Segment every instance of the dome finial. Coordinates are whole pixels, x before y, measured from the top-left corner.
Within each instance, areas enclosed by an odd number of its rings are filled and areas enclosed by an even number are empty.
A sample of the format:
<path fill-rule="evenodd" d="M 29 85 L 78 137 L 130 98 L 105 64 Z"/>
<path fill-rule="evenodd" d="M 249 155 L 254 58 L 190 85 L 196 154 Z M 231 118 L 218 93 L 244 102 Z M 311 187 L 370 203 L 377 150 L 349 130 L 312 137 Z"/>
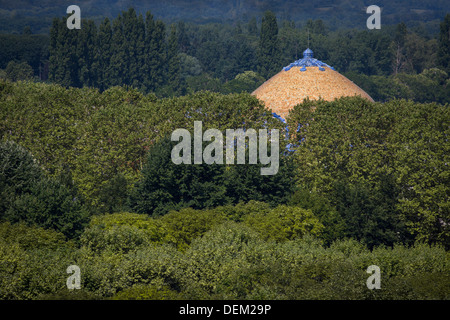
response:
<path fill-rule="evenodd" d="M 303 57 L 306 58 L 313 58 L 313 51 L 311 49 L 307 48 L 303 53 Z"/>

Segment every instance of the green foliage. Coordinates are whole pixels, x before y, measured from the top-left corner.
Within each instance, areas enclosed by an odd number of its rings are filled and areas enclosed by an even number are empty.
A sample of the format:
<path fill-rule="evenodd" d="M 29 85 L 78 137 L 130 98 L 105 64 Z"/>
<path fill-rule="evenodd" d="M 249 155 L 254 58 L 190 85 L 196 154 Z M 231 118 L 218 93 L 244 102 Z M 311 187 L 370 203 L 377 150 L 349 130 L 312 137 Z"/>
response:
<path fill-rule="evenodd" d="M 260 176 L 260 165 L 176 166 L 170 160 L 171 144 L 166 137 L 177 128 L 192 129 L 194 120 L 202 120 L 204 129 L 211 128 L 277 128 L 283 133 L 283 123 L 272 117 L 259 101 L 247 94 L 224 94 L 200 92 L 183 97 L 158 99 L 153 95 L 144 95 L 135 89 L 114 87 L 101 93 L 93 89 L 67 89 L 54 85 L 0 80 L 0 215 L 0 299 L 418 299 L 449 299 L 448 206 L 448 105 L 395 100 L 385 103 L 372 103 L 360 98 L 344 98 L 331 102 L 307 100 L 293 109 L 288 119 L 291 142 L 298 144 L 293 155 L 280 154 L 280 170 L 276 176 Z M 66 268 L 74 263 L 81 268 L 82 289 L 69 292 L 66 287 Z M 368 290 L 366 268 L 373 264 L 381 267 L 382 290 Z M 447 82 L 447 74 L 439 69 L 428 69 L 418 76 L 441 85 Z M 88 210 L 84 197 L 95 206 Z M 282 154 L 287 141 L 281 141 Z M 132 11 L 127 19 L 134 21 Z"/>
<path fill-rule="evenodd" d="M 218 226 L 193 242 L 190 249 L 186 252 L 181 262 L 180 272 L 183 274 L 181 285 L 182 290 L 195 299 L 200 299 L 217 298 L 218 290 L 220 290 L 220 284 L 224 282 L 231 272 L 237 268 L 241 269 L 245 266 L 249 266 L 252 261 L 257 261 L 258 256 L 258 252 L 253 252 L 257 246 L 263 244 L 262 240 L 255 231 L 246 226 L 232 222 L 228 222 Z"/>
<path fill-rule="evenodd" d="M 130 201 L 131 208 L 137 212 L 155 215 L 164 214 L 171 210 L 176 210 L 186 207 L 191 207 L 196 209 L 209 208 L 230 203 L 253 200 L 267 201 L 274 205 L 285 202 L 292 186 L 290 161 L 280 154 L 280 172 L 273 176 L 261 176 L 260 171 L 261 165 L 209 165 L 205 164 L 197 165 L 175 165 L 171 159 L 171 151 L 177 142 L 171 142 L 168 137 L 164 137 L 150 148 L 146 164 L 141 172 L 142 177 L 131 192 Z M 171 99 L 165 99 L 155 106 L 155 113 L 160 115 L 159 110 L 163 111 L 165 115 L 158 123 L 158 132 L 170 132 L 177 128 L 186 128 L 192 131 L 194 121 L 201 120 L 203 129 L 216 128 L 222 131 L 228 128 L 252 128 L 257 129 L 266 127 L 277 128 L 283 133 L 282 123 L 271 117 L 256 99 L 247 94 L 235 95 L 222 95 L 205 92 L 201 92 L 189 96 Z M 285 142 L 281 141 L 281 153 Z M 247 120 L 243 124 L 242 117 Z"/>
<path fill-rule="evenodd" d="M 122 291 L 135 285 L 155 285 L 160 286 L 164 284 L 171 286 L 176 286 L 175 270 L 177 269 L 179 253 L 171 246 L 151 246 L 140 247 L 136 250 L 125 253 L 115 253 L 110 251 L 106 251 L 95 254 L 91 251 L 83 248 L 77 253 L 76 260 L 76 264 L 83 270 L 82 283 L 82 287 L 86 290 L 104 298 L 109 298 Z"/>
<path fill-rule="evenodd" d="M 135 188 L 131 196 L 131 206 L 136 212 L 149 214 L 155 216 L 164 214 L 171 210 L 177 210 L 181 208 L 190 207 L 198 209 L 212 207 L 223 204 L 224 198 L 223 199 L 224 188 L 221 184 L 220 177 L 220 166 L 203 164 L 201 165 L 177 165 L 172 162 L 171 157 L 171 150 L 175 144 L 166 138 L 151 148 L 149 152 L 148 161 L 142 171 L 143 179 L 137 183 Z"/>
<path fill-rule="evenodd" d="M 65 246 L 56 248 L 39 248 L 26 250 L 20 246 L 19 242 L 13 243 L 7 243 L 0 239 L 0 298 L 6 300 L 19 299 L 24 300 L 36 298 L 40 294 L 46 294 L 62 290 L 65 286 L 65 282 L 67 278 L 66 267 L 72 264 L 71 258 L 74 250 Z"/>
<path fill-rule="evenodd" d="M 298 207 L 290 207 L 285 205 L 281 205 L 271 210 L 266 215 L 256 211 L 246 216 L 243 222 L 247 225 L 258 231 L 265 240 L 273 240 L 280 242 L 301 238 L 307 234 L 315 236 L 320 236 L 323 226 L 310 210 L 303 209 Z"/>
<path fill-rule="evenodd" d="M 447 13 L 444 19 L 440 25 L 440 31 L 438 41 L 439 39 L 438 56 L 438 61 L 440 66 L 448 73 L 450 73 L 450 67 L 449 63 L 450 59 L 450 40 L 449 36 L 450 28 L 450 14 Z"/>
<path fill-rule="evenodd" d="M 203 234 L 211 229 L 225 220 L 225 216 L 214 210 L 195 210 L 190 208 L 186 208 L 176 212 L 171 212 L 156 220 L 157 222 L 164 231 L 164 237 L 163 241 L 170 244 L 174 244 L 179 250 L 184 251 L 188 248 L 193 240 L 202 236 Z"/>
<path fill-rule="evenodd" d="M 107 231 L 131 228 L 135 230 L 150 233 L 155 224 L 161 223 L 173 230 L 172 235 L 182 240 L 187 235 L 192 235 L 191 245 L 182 252 L 171 246 L 149 242 L 144 245 L 137 245 L 125 251 L 108 246 L 93 248 L 92 243 L 82 242 L 80 249 L 65 243 L 60 234 L 38 228 L 21 225 L 1 224 L 0 229 L 0 298 L 5 299 L 108 299 L 133 300 L 150 299 L 154 300 L 177 299 L 386 299 L 448 299 L 448 286 L 450 266 L 448 253 L 441 247 L 417 244 L 412 247 L 397 245 L 392 248 L 377 247 L 370 251 L 362 244 L 354 240 L 335 241 L 325 248 L 318 240 L 309 236 L 278 242 L 262 240 L 262 234 L 244 223 L 215 220 L 211 211 L 190 211 L 184 210 L 156 219 L 136 214 L 124 213 L 94 217 L 89 228 L 102 227 L 106 236 L 120 238 Z M 67 277 L 66 268 L 72 264 L 78 265 L 81 270 L 82 289 L 69 291 L 65 286 Z M 372 263 L 381 268 L 381 290 L 368 290 L 366 286 L 368 274 L 364 271 Z M 259 204 L 254 202 L 240 207 L 239 211 L 248 210 L 251 216 Z M 180 233 L 176 218 L 181 218 L 186 212 L 186 230 Z M 209 224 L 209 228 L 201 228 L 201 224 Z"/>
<path fill-rule="evenodd" d="M 0 239 L 6 244 L 12 245 L 16 244 L 21 248 L 25 250 L 37 249 L 41 248 L 56 249 L 59 247 L 70 246 L 70 242 L 66 242 L 66 238 L 62 233 L 52 230 L 39 227 L 32 227 L 28 226 L 24 223 L 11 224 L 10 222 L 4 222 L 0 224 Z"/>
<path fill-rule="evenodd" d="M 73 146 L 74 155 L 73 162 L 73 177 L 82 191 L 95 205 L 99 202 L 99 198 L 111 197 L 111 193 L 114 188 L 124 191 L 128 189 L 128 185 L 137 181 L 149 141 L 155 136 L 151 131 L 155 122 L 151 118 L 153 113 L 152 106 L 150 102 L 151 96 L 144 96 L 135 90 L 126 90 L 116 87 L 106 91 L 100 96 L 101 101 L 94 107 L 99 109 L 91 115 L 83 126 L 79 128 L 78 137 Z M 106 207 L 101 210 L 109 210 L 114 209 Z M 122 178 L 126 179 L 126 184 Z M 121 199 L 116 199 L 119 203 Z M 114 182 L 110 181 L 114 178 Z"/>
<path fill-rule="evenodd" d="M 91 89 L 65 89 L 60 86 L 34 83 L 29 82 L 21 84 L 2 81 L 0 100 L 1 107 L 0 112 L 1 117 L 0 132 L 3 141 L 11 140 L 28 149 L 39 162 L 47 173 L 58 176 L 65 164 L 72 170 L 73 145 L 80 137 L 80 130 L 88 119 L 89 114 L 96 110 L 92 107 L 98 105 L 98 91 Z"/>
<path fill-rule="evenodd" d="M 0 53 L 0 68 L 5 69 L 10 62 L 14 68 L 19 68 L 19 70 L 25 70 L 26 72 L 27 79 L 33 78 L 34 75 L 40 75 L 42 80 L 45 80 L 46 78 L 42 71 L 42 66 L 48 58 L 48 53 L 49 38 L 48 34 L 20 34 L 22 35 L 14 34 L 8 34 L 2 33 L 0 36 L 0 42 L 2 46 L 2 49 Z M 28 71 L 31 66 L 31 73 Z"/>
<path fill-rule="evenodd" d="M 30 191 L 34 183 L 42 178 L 43 174 L 39 166 L 35 161 L 31 154 L 25 149 L 12 141 L 7 141 L 0 144 L 0 194 L 0 211 L 3 217 L 5 212 L 10 206 L 16 195 L 20 195 Z"/>
<path fill-rule="evenodd" d="M 171 210 L 176 210 L 189 207 L 196 209 L 203 209 L 237 203 L 241 201 L 246 202 L 252 200 L 265 201 L 274 206 L 286 202 L 292 187 L 292 172 L 289 159 L 282 159 L 280 163 L 280 171 L 274 176 L 261 176 L 260 171 L 261 165 L 228 165 L 209 164 L 192 165 L 175 165 L 171 159 L 171 149 L 177 144 L 165 138 L 150 149 L 147 164 L 142 171 L 142 180 L 137 183 L 130 197 L 131 208 L 137 212 L 149 214 L 155 216 L 162 215 Z"/>
<path fill-rule="evenodd" d="M 1 195 L 6 200 L 2 202 L 2 219 L 12 222 L 24 222 L 30 225 L 36 225 L 44 228 L 57 230 L 70 238 L 77 237 L 84 227 L 90 213 L 81 200 L 74 195 L 73 191 L 56 179 L 46 177 L 33 158 L 26 150 L 12 142 L 5 142 L 0 145 L 2 169 L 0 177 L 0 183 L 3 187 Z"/>
<path fill-rule="evenodd" d="M 232 80 L 223 85 L 222 93 L 231 93 L 235 92 L 237 93 L 242 92 L 246 92 L 250 93 L 257 89 L 263 82 L 264 84 L 265 79 L 257 73 L 253 71 L 246 71 L 239 74 Z"/>
<path fill-rule="evenodd" d="M 328 198 L 306 188 L 298 188 L 292 195 L 288 203 L 291 206 L 297 206 L 304 209 L 310 210 L 319 220 L 323 227 L 320 237 L 326 245 L 329 245 L 332 241 L 343 238 L 346 234 L 345 230 L 346 226 L 345 222 L 341 215 L 337 212 L 335 207 L 331 205 L 330 201 Z"/>
<path fill-rule="evenodd" d="M 110 299 L 115 300 L 173 300 L 182 299 L 179 293 L 171 289 L 166 286 L 146 285 L 137 285 L 130 288 L 124 290 L 115 295 Z"/>
<path fill-rule="evenodd" d="M 245 217 L 246 216 L 253 213 L 257 213 L 263 215 L 267 214 L 271 210 L 271 206 L 267 203 L 253 200 L 246 203 L 242 201 L 235 205 L 229 205 L 215 208 L 214 211 L 215 211 L 222 215 L 225 215 L 227 219 L 231 220 L 235 222 L 242 222 Z"/>
<path fill-rule="evenodd" d="M 172 23 L 170 30 L 168 41 L 167 56 L 167 83 L 170 94 L 167 96 L 180 95 L 184 95 L 183 88 L 185 87 L 182 83 L 183 79 L 181 75 L 181 69 L 179 52 L 178 43 L 178 39 L 176 30 L 176 26 Z"/>
<path fill-rule="evenodd" d="M 106 183 L 102 188 L 99 193 L 99 200 L 102 205 L 104 211 L 110 213 L 122 211 L 125 209 L 128 196 L 128 184 L 126 179 L 123 175 L 119 173 L 106 182 Z"/>
<path fill-rule="evenodd" d="M 90 213 L 81 201 L 75 197 L 69 189 L 54 179 L 48 178 L 44 178 L 34 184 L 31 188 L 30 192 L 17 196 L 5 213 L 3 218 L 12 222 L 26 222 L 27 224 L 40 226 L 46 229 L 53 229 L 58 231 L 70 238 L 75 238 L 81 233 L 88 220 Z"/>
<path fill-rule="evenodd" d="M 258 56 L 258 71 L 263 77 L 267 79 L 274 75 L 282 66 L 280 66 L 278 61 L 280 53 L 279 51 L 278 32 L 278 27 L 275 15 L 270 11 L 266 11 L 262 19 L 261 31 L 260 36 Z"/>
<path fill-rule="evenodd" d="M 371 223 L 366 225 L 370 234 L 375 235 L 370 229 L 376 226 L 384 226 L 382 232 L 376 236 L 378 243 L 391 243 L 395 240 L 394 234 L 403 222 L 409 232 L 417 239 L 440 243 L 448 247 L 447 231 L 448 211 L 447 201 L 448 195 L 447 144 L 443 143 L 448 130 L 448 107 L 436 104 L 420 104 L 400 100 L 396 100 L 382 104 L 369 102 L 359 98 L 342 98 L 333 102 L 317 102 L 307 101 L 292 110 L 288 122 L 293 129 L 302 124 L 293 142 L 303 139 L 295 153 L 298 182 L 300 186 L 307 186 L 314 192 L 330 198 L 332 205 L 336 205 L 339 200 L 330 196 L 335 188 L 336 182 L 341 181 L 349 186 L 359 184 L 354 189 L 341 192 L 341 196 L 355 198 L 341 206 L 344 220 L 349 218 L 348 214 L 356 219 L 351 225 L 366 215 L 370 216 Z M 358 226 L 359 233 L 363 230 Z M 382 234 L 389 229 L 388 233 Z"/>
<path fill-rule="evenodd" d="M 15 61 L 11 60 L 6 67 L 4 71 L 5 75 L 4 78 L 13 81 L 28 80 L 32 80 L 34 76 L 34 72 L 31 66 L 25 62 L 17 63 Z"/>
<path fill-rule="evenodd" d="M 343 221 L 345 226 L 345 235 L 364 242 L 370 248 L 376 245 L 384 244 L 392 246 L 396 242 L 407 243 L 408 237 L 406 232 L 404 223 L 398 219 L 399 213 L 396 207 L 398 200 L 398 192 L 395 185 L 392 181 L 385 181 L 389 178 L 385 177 L 381 182 L 380 189 L 373 189 L 361 182 L 350 183 L 343 181 L 336 182 L 335 193 L 336 209 Z"/>
<path fill-rule="evenodd" d="M 163 237 L 163 233 L 160 226 L 155 220 L 149 219 L 146 215 L 142 215 L 133 213 L 117 213 L 92 217 L 88 227 L 84 231 L 79 241 L 83 247 L 94 252 L 101 252 L 106 250 L 114 252 L 126 253 L 139 247 L 148 245 L 153 242 L 160 243 Z"/>

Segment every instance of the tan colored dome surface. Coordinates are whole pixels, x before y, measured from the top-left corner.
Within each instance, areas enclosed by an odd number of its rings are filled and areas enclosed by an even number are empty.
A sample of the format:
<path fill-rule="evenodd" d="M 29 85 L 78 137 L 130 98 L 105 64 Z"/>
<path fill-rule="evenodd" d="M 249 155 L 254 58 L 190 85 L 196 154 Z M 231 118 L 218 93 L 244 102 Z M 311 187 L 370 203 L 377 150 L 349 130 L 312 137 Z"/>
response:
<path fill-rule="evenodd" d="M 282 70 L 264 83 L 251 94 L 265 103 L 265 106 L 280 116 L 286 118 L 290 110 L 309 96 L 309 100 L 317 100 L 321 98 L 327 101 L 331 101 L 342 96 L 353 96 L 358 95 L 371 101 L 374 101 L 369 95 L 350 80 L 336 71 L 326 67 L 324 71 L 320 71 L 318 67 L 310 66 L 312 67 L 306 67 L 306 71 L 301 72 L 299 67 L 293 67 L 286 71 Z"/>

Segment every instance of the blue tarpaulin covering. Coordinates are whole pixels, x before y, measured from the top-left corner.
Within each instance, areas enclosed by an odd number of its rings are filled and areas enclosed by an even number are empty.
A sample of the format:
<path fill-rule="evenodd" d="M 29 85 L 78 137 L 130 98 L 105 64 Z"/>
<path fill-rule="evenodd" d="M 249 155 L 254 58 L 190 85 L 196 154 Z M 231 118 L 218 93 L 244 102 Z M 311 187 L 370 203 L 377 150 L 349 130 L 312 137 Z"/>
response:
<path fill-rule="evenodd" d="M 307 70 L 306 67 L 319 67 L 319 70 L 324 71 L 325 69 L 323 68 L 327 67 L 334 71 L 335 69 L 327 64 L 320 61 L 314 58 L 313 57 L 313 52 L 312 50 L 308 48 L 303 53 L 303 58 L 298 60 L 283 68 L 284 72 L 289 70 L 293 67 L 301 67 L 300 71 L 304 72 L 305 71 Z"/>

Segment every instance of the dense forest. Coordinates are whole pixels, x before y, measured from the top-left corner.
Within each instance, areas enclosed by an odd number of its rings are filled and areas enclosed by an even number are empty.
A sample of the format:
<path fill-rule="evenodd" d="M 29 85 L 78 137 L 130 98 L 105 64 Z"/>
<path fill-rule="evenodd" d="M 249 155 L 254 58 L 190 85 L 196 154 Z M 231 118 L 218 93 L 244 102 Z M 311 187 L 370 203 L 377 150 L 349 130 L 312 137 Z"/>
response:
<path fill-rule="evenodd" d="M 419 25 L 409 29 L 405 23 L 384 27 L 380 30 L 368 30 L 348 29 L 337 31 L 330 30 L 322 20 L 309 20 L 301 27 L 288 20 L 279 21 L 273 13 L 267 11 L 260 22 L 253 18 L 247 23 L 198 25 L 191 23 L 179 22 L 168 25 L 148 12 L 143 16 L 132 9 L 121 13 L 114 19 L 105 18 L 98 25 L 91 20 L 83 20 L 83 27 L 80 31 L 66 28 L 65 18 L 54 18 L 49 36 L 31 34 L 28 28 L 22 35 L 0 34 L 0 41 L 5 47 L 0 54 L 0 77 L 12 80 L 37 79 L 74 87 L 94 87 L 104 90 L 116 85 L 129 85 L 145 93 L 154 93 L 159 97 L 178 96 L 203 90 L 224 93 L 251 92 L 271 76 L 278 72 L 285 66 L 301 57 L 303 51 L 309 44 L 317 57 L 348 77 L 363 89 L 376 101 L 387 101 L 394 98 L 402 98 L 422 102 L 435 102 L 446 103 L 450 101 L 449 76 L 449 48 L 448 31 L 450 27 L 449 15 L 441 22 L 439 34 L 431 34 Z"/>
<path fill-rule="evenodd" d="M 24 299 L 332 299 L 450 299 L 450 143 L 450 16 L 447 1 L 433 1 L 433 6 L 411 1 L 406 12 L 400 8 L 404 1 L 382 1 L 385 12 L 397 8 L 404 18 L 388 13 L 380 31 L 357 28 L 356 12 L 338 29 L 338 16 L 355 5 L 343 0 L 339 11 L 332 1 L 298 1 L 309 14 L 290 9 L 292 1 L 274 1 L 276 9 L 264 7 L 264 1 L 195 1 L 196 9 L 204 8 L 204 16 L 180 19 L 176 7 L 186 5 L 184 0 L 169 1 L 170 5 L 145 12 L 143 1 L 128 1 L 134 8 L 119 10 L 119 1 L 111 2 L 108 12 L 92 11 L 91 18 L 83 19 L 81 30 L 69 30 L 57 7 L 60 1 L 1 3 L 0 31 L 14 12 L 22 33 L 0 34 L 0 261 L 0 300 Z M 279 169 L 276 175 L 260 175 L 261 164 L 215 164 L 175 165 L 171 159 L 173 131 L 182 127 L 192 132 L 195 121 L 202 121 L 203 129 L 276 129 L 280 131 Z M 299 58 L 308 45 L 316 56 L 369 92 L 375 103 L 358 97 L 344 97 L 331 101 L 300 101 L 281 122 L 251 92 L 285 66 Z M 81 271 L 81 289 L 67 289 L 67 266 L 78 265 Z M 381 267 L 381 289 L 369 290 L 366 284 L 370 264 Z M 46 12 L 54 16 L 44 34 L 32 31 L 41 23 L 35 19 Z"/>
<path fill-rule="evenodd" d="M 342 98 L 333 102 L 304 101 L 289 114 L 290 140 L 281 139 L 282 145 L 296 145 L 294 152 L 281 147 L 279 174 L 262 177 L 258 165 L 174 165 L 170 157 L 173 142 L 167 137 L 176 128 L 192 129 L 194 120 L 202 120 L 205 128 L 277 128 L 285 131 L 284 123 L 273 117 L 256 98 L 246 93 L 225 95 L 206 91 L 179 97 L 161 98 L 129 88 L 115 87 L 102 92 L 97 89 L 73 88 L 30 82 L 1 81 L 0 130 L 3 141 L 0 145 L 1 210 L 0 239 L 0 296 L 4 299 L 211 299 L 448 299 L 450 294 L 449 225 L 449 105 L 398 100 L 376 104 L 359 98 Z M 383 288 L 374 292 L 365 288 L 366 268 L 374 263 L 383 270 Z M 65 286 L 65 268 L 74 263 L 82 269 L 82 289 L 69 292 Z"/>

